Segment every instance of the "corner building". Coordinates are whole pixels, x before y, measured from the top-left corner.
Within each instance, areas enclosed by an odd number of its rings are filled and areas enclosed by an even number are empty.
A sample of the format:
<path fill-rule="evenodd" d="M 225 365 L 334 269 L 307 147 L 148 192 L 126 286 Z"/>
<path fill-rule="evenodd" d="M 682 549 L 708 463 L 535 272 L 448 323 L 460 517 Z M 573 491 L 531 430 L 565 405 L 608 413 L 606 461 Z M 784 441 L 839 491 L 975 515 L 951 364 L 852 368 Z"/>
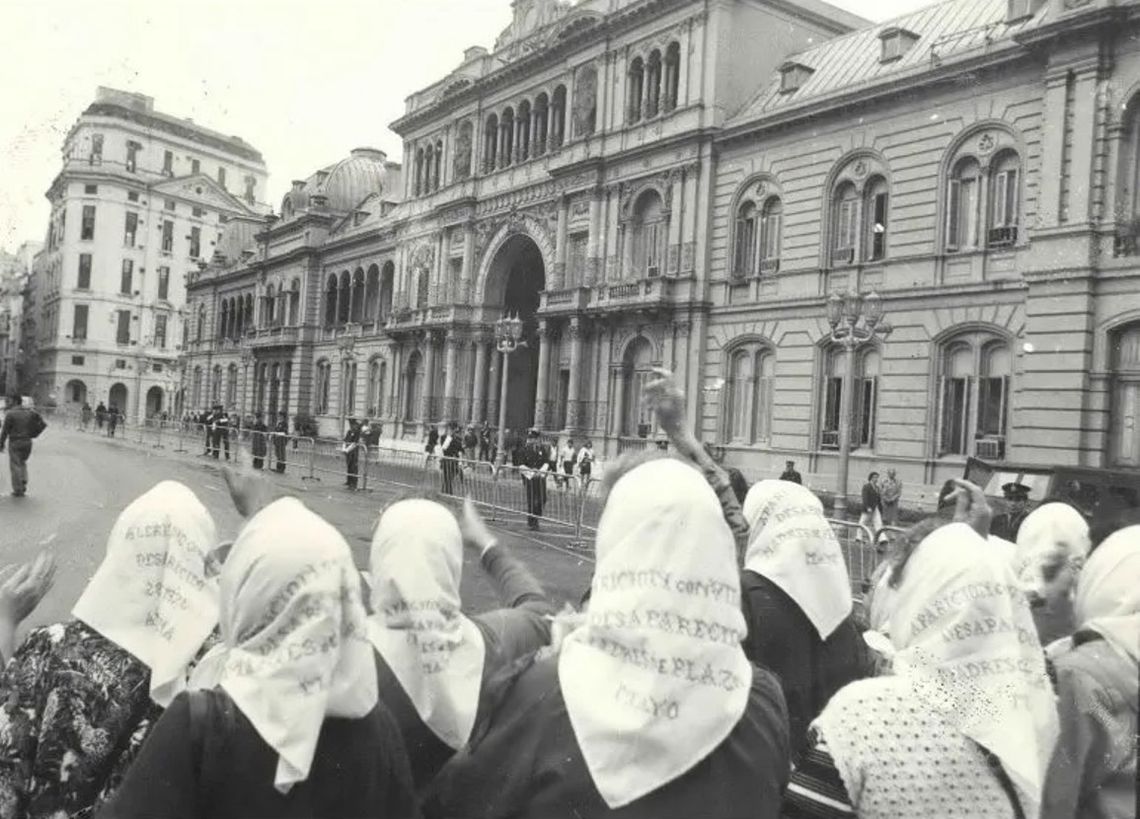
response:
<path fill-rule="evenodd" d="M 235 383 L 248 368 L 250 407 L 268 408 L 262 396 L 289 394 L 289 412 L 316 416 L 323 434 L 338 435 L 351 414 L 381 419 L 385 438 L 418 442 L 429 422 L 497 420 L 501 379 L 507 378 L 507 425 L 589 436 L 605 455 L 646 446 L 653 430 L 641 396 L 654 366 L 671 367 L 683 379 L 699 432 L 752 478 L 777 475 L 786 458 L 823 480 L 835 473 L 844 360 L 829 344 L 824 299 L 848 288 L 879 291 L 895 333 L 857 356 L 853 472 L 898 468 L 911 502 L 962 470 L 965 458 L 1140 467 L 1140 293 L 1135 276 L 1140 230 L 1137 176 L 1138 3 L 1095 0 L 952 0 L 876 26 L 815 1 L 515 0 L 513 21 L 490 52 L 472 47 L 452 74 L 408 98 L 406 114 L 393 125 L 406 144 L 400 166 L 373 158 L 384 171 L 340 199 L 319 192 L 337 167 L 293 186 L 276 221 L 258 226 L 241 260 L 219 260 L 192 288 L 200 329 L 186 362 L 191 384 Z M 502 373 L 492 325 L 506 312 L 523 318 L 527 345 Z M 218 320 L 236 309 L 220 297 L 240 279 L 251 288 L 243 333 Z M 249 364 L 214 361 L 227 347 Z M 295 278 L 270 275 L 287 262 L 298 266 Z"/>

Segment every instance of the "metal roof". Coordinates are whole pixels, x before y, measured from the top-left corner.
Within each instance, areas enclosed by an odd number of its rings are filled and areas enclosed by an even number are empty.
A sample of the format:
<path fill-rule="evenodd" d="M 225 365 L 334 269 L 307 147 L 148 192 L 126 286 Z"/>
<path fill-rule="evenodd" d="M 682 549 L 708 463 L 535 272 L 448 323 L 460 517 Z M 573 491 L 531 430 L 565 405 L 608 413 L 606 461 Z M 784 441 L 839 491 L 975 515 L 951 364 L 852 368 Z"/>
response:
<path fill-rule="evenodd" d="M 795 91 L 781 93 L 781 77 L 777 75 L 726 124 L 731 127 L 821 100 L 830 95 L 853 90 L 887 80 L 921 73 L 942 63 L 979 55 L 1011 43 L 1014 35 L 1040 26 L 1048 16 L 1048 3 L 1033 16 L 1007 25 L 1008 0 L 946 0 L 891 20 L 828 41 L 816 47 L 790 56 L 788 62 L 808 67 L 813 71 Z M 897 28 L 913 33 L 918 38 L 901 58 L 886 62 L 881 61 L 882 51 L 881 35 Z"/>

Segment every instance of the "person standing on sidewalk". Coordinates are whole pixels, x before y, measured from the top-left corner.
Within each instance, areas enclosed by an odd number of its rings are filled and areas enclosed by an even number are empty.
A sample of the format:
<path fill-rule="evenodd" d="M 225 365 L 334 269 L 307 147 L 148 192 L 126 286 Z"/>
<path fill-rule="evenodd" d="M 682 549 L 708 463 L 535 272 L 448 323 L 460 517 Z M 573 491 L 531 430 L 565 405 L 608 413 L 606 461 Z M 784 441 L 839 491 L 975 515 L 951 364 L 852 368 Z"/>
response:
<path fill-rule="evenodd" d="M 120 415 L 116 405 L 112 403 L 109 408 L 107 417 L 108 431 L 108 436 L 113 438 L 115 436 L 115 432 L 120 420 Z"/>
<path fill-rule="evenodd" d="M 859 520 L 859 524 L 871 531 L 873 539 L 877 538 L 883 524 L 882 519 L 882 499 L 879 487 L 879 473 L 871 472 L 862 490 L 862 512 Z M 862 535 L 861 531 L 857 534 L 857 538 L 861 539 Z"/>
<path fill-rule="evenodd" d="M 886 478 L 882 480 L 879 487 L 881 495 L 883 526 L 894 526 L 898 523 L 899 508 L 902 490 L 902 482 L 898 479 L 896 469 L 888 469 Z"/>
<path fill-rule="evenodd" d="M 268 428 L 260 411 L 258 411 L 253 422 L 249 427 L 252 433 L 251 440 L 252 467 L 257 470 L 262 470 L 267 452 L 267 438 Z"/>
<path fill-rule="evenodd" d="M 352 417 L 348 422 L 348 429 L 343 439 L 343 450 L 346 460 L 346 479 L 345 486 L 351 490 L 357 489 L 359 474 L 359 457 L 361 445 L 361 429 L 359 421 Z"/>
<path fill-rule="evenodd" d="M 19 405 L 18 398 L 14 397 L 12 408 L 7 411 L 0 432 L 0 452 L 4 452 L 6 443 L 10 440 L 9 459 L 13 497 L 23 497 L 26 493 L 28 476 L 26 463 L 32 452 L 32 441 L 40 435 L 48 425 L 32 407 Z"/>
<path fill-rule="evenodd" d="M 288 417 L 285 411 L 280 411 L 278 415 L 278 419 L 274 428 L 273 443 L 276 462 L 275 471 L 280 474 L 284 474 L 286 470 L 286 446 L 288 434 Z"/>
<path fill-rule="evenodd" d="M 528 513 L 527 522 L 528 528 L 535 531 L 539 530 L 539 519 L 543 513 L 543 508 L 546 498 L 546 480 L 550 467 L 549 447 L 543 442 L 537 429 L 532 427 L 528 433 L 528 440 L 522 451 L 521 464 L 522 479 L 525 487 Z"/>

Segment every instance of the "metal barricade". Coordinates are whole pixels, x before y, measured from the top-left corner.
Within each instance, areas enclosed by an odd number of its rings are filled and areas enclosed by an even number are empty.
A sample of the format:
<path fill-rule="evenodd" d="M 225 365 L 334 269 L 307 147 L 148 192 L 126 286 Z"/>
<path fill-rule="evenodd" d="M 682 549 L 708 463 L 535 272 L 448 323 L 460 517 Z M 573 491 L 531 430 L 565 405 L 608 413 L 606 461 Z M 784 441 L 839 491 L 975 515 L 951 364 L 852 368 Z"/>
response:
<path fill-rule="evenodd" d="M 869 528 L 856 522 L 850 521 L 828 520 L 838 539 L 846 561 L 853 596 L 860 601 L 869 589 L 874 573 L 882 558 L 879 547 L 873 534 Z"/>

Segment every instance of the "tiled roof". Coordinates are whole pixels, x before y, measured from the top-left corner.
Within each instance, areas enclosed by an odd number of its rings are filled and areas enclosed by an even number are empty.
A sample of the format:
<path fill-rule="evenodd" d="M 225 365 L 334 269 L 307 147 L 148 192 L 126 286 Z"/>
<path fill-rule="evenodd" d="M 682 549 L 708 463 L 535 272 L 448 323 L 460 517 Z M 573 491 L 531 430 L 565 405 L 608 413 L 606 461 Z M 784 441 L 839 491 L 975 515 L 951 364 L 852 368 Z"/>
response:
<path fill-rule="evenodd" d="M 781 82 L 778 74 L 727 123 L 731 127 L 821 100 L 831 95 L 853 90 L 883 81 L 921 73 L 939 64 L 981 54 L 1010 43 L 1014 35 L 1042 25 L 1048 13 L 1048 3 L 1033 17 L 1006 25 L 1008 0 L 946 0 L 895 19 L 830 40 L 816 47 L 791 56 L 787 61 L 811 68 L 812 72 L 795 92 L 781 93 Z M 883 63 L 880 35 L 890 29 L 903 29 L 919 37 L 901 58 Z"/>

